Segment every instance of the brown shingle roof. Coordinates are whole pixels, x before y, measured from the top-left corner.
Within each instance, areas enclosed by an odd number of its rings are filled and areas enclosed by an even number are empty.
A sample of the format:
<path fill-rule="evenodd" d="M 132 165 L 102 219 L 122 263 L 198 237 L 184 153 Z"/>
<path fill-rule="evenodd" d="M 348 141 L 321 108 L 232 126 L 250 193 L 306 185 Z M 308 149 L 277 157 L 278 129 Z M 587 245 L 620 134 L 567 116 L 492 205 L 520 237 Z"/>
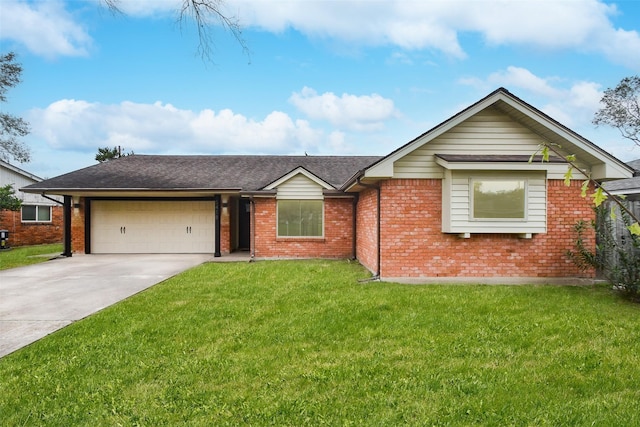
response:
<path fill-rule="evenodd" d="M 367 156 L 263 156 L 239 155 L 235 156 L 199 155 L 131 155 L 78 170 L 25 187 L 28 191 L 99 190 L 133 190 L 137 189 L 156 190 L 182 190 L 191 189 L 256 191 L 300 166 L 337 188 L 338 188 L 356 172 L 377 161 L 381 157 Z"/>

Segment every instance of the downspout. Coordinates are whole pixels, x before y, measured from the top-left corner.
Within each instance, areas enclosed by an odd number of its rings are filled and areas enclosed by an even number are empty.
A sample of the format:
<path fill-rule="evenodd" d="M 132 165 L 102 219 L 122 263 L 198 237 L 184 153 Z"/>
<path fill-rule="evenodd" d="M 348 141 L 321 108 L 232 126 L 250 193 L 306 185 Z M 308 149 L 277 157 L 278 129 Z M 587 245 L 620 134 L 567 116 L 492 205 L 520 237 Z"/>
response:
<path fill-rule="evenodd" d="M 374 185 L 368 184 L 361 182 L 361 177 L 357 177 L 357 184 L 366 188 L 375 189 L 377 194 L 377 271 L 375 275 L 370 280 L 380 280 L 381 264 L 381 200 L 381 189 L 379 185 Z"/>
<path fill-rule="evenodd" d="M 255 201 L 253 196 L 250 196 L 250 254 L 250 262 L 253 262 L 255 259 Z"/>
<path fill-rule="evenodd" d="M 64 198 L 64 202 L 61 202 L 42 193 L 41 196 L 46 199 L 50 200 L 63 206 L 63 251 L 62 255 L 66 257 L 72 257 L 71 232 L 71 206 L 72 200 L 71 196 L 65 195 Z"/>
<path fill-rule="evenodd" d="M 214 223 L 215 231 L 215 248 L 214 257 L 221 257 L 221 249 L 220 251 L 221 246 L 220 242 L 221 222 L 221 195 L 214 195 L 215 205 L 215 225 Z"/>

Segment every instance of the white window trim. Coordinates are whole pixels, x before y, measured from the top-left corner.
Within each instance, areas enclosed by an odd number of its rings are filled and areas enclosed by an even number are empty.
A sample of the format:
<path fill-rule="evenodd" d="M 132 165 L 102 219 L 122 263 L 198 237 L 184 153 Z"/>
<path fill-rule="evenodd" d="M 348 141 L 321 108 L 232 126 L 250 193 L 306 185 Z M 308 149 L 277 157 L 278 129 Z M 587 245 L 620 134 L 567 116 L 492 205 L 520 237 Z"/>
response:
<path fill-rule="evenodd" d="M 22 206 L 21 209 L 21 222 L 24 223 L 51 223 L 52 221 L 52 214 L 53 216 L 52 206 L 48 205 L 39 205 L 33 204 L 27 203 L 29 204 L 24 204 L 24 206 L 34 206 L 36 209 L 36 219 L 34 220 L 25 220 L 24 217 L 22 210 Z M 45 208 L 49 209 L 49 220 L 38 220 L 38 212 L 41 208 Z"/>

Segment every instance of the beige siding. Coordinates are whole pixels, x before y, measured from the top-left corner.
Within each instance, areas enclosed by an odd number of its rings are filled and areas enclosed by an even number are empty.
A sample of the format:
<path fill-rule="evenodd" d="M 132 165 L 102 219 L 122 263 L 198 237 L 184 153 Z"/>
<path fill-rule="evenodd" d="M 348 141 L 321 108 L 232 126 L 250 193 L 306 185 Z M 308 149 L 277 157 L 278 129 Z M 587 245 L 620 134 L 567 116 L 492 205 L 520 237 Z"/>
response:
<path fill-rule="evenodd" d="M 435 163 L 434 154 L 467 154 L 486 155 L 490 154 L 509 155 L 532 155 L 537 151 L 542 138 L 491 106 L 482 111 L 438 137 L 420 147 L 394 163 L 394 178 L 443 178 L 443 168 Z M 562 178 L 567 166 L 554 167 L 553 175 L 561 174 L 558 176 L 549 176 L 549 178 Z"/>
<path fill-rule="evenodd" d="M 320 185 L 302 174 L 298 174 L 278 186 L 277 191 L 277 199 L 323 199 L 323 189 Z"/>
<path fill-rule="evenodd" d="M 544 172 L 518 172 L 514 173 L 506 172 L 453 171 L 446 174 L 447 178 L 443 180 L 443 203 L 450 199 L 450 204 L 446 209 L 443 205 L 443 232 L 454 233 L 539 233 L 546 232 L 546 181 Z M 471 219 L 471 195 L 470 182 L 472 178 L 505 178 L 526 179 L 527 185 L 527 218 L 523 221 L 484 221 Z"/>

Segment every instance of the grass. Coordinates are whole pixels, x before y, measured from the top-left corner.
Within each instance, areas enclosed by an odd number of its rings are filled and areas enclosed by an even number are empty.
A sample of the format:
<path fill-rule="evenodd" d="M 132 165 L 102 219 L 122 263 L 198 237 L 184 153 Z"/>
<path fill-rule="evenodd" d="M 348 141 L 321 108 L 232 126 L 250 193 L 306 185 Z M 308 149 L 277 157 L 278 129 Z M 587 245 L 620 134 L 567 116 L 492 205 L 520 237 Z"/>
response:
<path fill-rule="evenodd" d="M 48 244 L 46 245 L 41 245 L 18 247 L 5 250 L 0 250 L 0 270 L 2 270 L 39 263 L 46 261 L 50 258 L 40 255 L 59 254 L 63 251 L 62 244 Z"/>
<path fill-rule="evenodd" d="M 250 263 L 212 263 L 197 267 L 64 329 L 0 360 L 0 411 L 5 425 L 129 425 L 152 426 L 175 425 L 276 425 L 281 426 L 332 425 L 536 425 L 640 425 L 637 403 L 640 399 L 640 307 L 620 299 L 605 287 L 499 286 L 415 286 L 357 281 L 368 274 L 356 263 L 334 261 L 283 261 Z"/>

